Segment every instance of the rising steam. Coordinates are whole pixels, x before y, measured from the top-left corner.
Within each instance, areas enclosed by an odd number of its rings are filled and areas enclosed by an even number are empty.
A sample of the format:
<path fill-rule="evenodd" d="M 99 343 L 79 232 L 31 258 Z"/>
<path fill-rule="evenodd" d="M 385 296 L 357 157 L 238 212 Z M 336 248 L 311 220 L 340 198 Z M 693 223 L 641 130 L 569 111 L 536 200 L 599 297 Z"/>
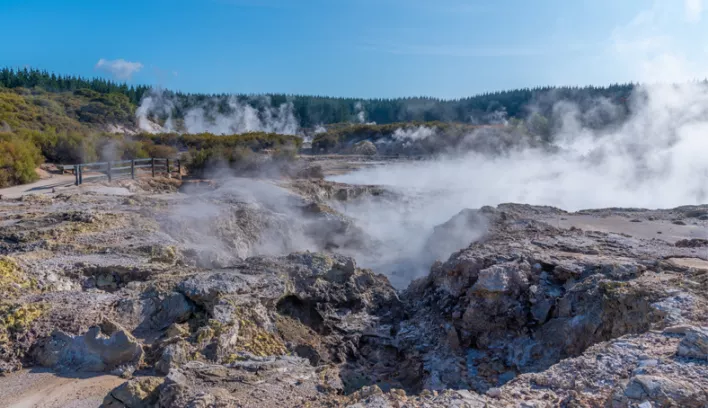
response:
<path fill-rule="evenodd" d="M 636 86 L 629 100 L 629 111 L 607 98 L 599 98 L 582 108 L 565 100 L 552 101 L 553 128 L 542 146 L 531 143 L 510 144 L 491 155 L 478 150 L 457 152 L 424 161 L 396 163 L 363 170 L 331 178 L 343 183 L 388 186 L 395 196 L 335 204 L 337 209 L 355 220 L 366 236 L 379 244 L 373 249 L 344 248 L 340 251 L 353 256 L 363 265 L 387 274 L 396 286 L 402 287 L 412 279 L 426 273 L 433 259 L 444 259 L 454 250 L 465 246 L 485 233 L 484 221 L 470 216 L 463 209 L 510 202 L 555 206 L 568 210 L 609 207 L 632 207 L 663 208 L 708 203 L 708 83 L 686 80 L 703 77 L 680 53 L 672 53 L 672 47 L 647 50 L 645 41 L 640 36 L 646 24 L 653 25 L 663 12 L 656 5 L 670 2 L 657 2 L 651 11 L 613 32 L 614 49 L 625 55 L 637 44 L 642 52 L 632 53 L 634 76 L 648 85 Z M 421 127 L 394 132 L 394 140 L 408 143 L 440 140 L 431 129 Z M 472 143 L 480 139 L 481 129 L 466 136 Z M 359 103 L 357 118 L 359 122 L 367 122 Z M 500 124 L 506 124 L 505 112 L 496 112 Z M 437 225 L 446 224 L 443 235 L 435 235 Z M 309 249 L 322 246 L 303 239 Z M 204 121 L 185 121 L 204 127 Z M 204 118 L 204 112 L 195 112 L 198 118 Z M 694 6 L 692 19 L 698 18 Z"/>
<path fill-rule="evenodd" d="M 683 56 L 664 48 L 647 51 L 640 35 L 648 24 L 653 24 L 662 16 L 662 8 L 656 5 L 649 12 L 613 32 L 614 49 L 625 54 L 634 43 L 642 49 L 632 54 L 634 76 L 648 85 L 636 86 L 629 101 L 630 113 L 625 117 L 626 109 L 605 98 L 599 98 L 583 109 L 567 101 L 558 100 L 553 103 L 553 122 L 561 125 L 553 129 L 548 145 L 542 148 L 520 144 L 499 154 L 491 155 L 475 152 L 451 154 L 426 161 L 401 163 L 367 169 L 331 178 L 342 183 L 384 185 L 406 197 L 403 201 L 370 201 L 342 205 L 339 209 L 356 220 L 366 231 L 386 244 L 389 256 L 379 264 L 374 258 L 369 265 L 393 275 L 418 276 L 425 273 L 425 265 L 419 262 L 412 265 L 404 261 L 417 260 L 435 226 L 445 222 L 465 208 L 475 208 L 509 202 L 556 206 L 568 210 L 609 207 L 667 208 L 708 202 L 708 83 L 689 80 L 705 76 Z M 456 247 L 465 247 L 481 229 L 468 228 L 469 236 L 460 237 Z M 410 134 L 399 132 L 398 137 L 411 140 L 427 135 L 418 129 Z M 616 127 L 598 126 L 602 123 L 617 123 Z M 656 2 L 668 7 L 670 3 Z"/>
<path fill-rule="evenodd" d="M 251 132 L 263 132 L 295 135 L 300 132 L 299 122 L 295 116 L 293 104 L 289 102 L 284 103 L 276 107 L 272 107 L 268 97 L 260 97 L 253 101 L 242 101 L 236 96 L 229 96 L 223 101 L 218 98 L 213 98 L 187 110 L 182 121 L 179 125 L 174 117 L 174 112 L 180 105 L 180 101 L 160 90 L 152 89 L 148 95 L 144 97 L 136 113 L 137 121 L 141 130 L 152 133 L 181 131 L 189 133 L 236 134 Z M 154 118 L 164 118 L 164 125 L 160 126 L 155 122 Z"/>

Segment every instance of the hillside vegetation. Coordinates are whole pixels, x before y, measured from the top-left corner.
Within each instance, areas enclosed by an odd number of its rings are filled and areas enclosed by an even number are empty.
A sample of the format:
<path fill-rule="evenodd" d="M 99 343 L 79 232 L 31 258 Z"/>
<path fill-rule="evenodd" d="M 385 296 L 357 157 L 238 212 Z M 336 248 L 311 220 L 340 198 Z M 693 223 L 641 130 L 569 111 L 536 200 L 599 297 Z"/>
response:
<path fill-rule="evenodd" d="M 170 112 L 175 119 L 184 119 L 185 114 L 191 109 L 205 106 L 221 114 L 228 110 L 230 98 L 235 98 L 256 108 L 275 107 L 287 102 L 292 103 L 295 117 L 303 128 L 340 123 L 374 122 L 378 124 L 388 124 L 400 122 L 457 122 L 477 125 L 498 123 L 501 117 L 522 119 L 535 112 L 545 117 L 550 117 L 555 103 L 561 99 L 577 104 L 581 111 L 589 110 L 596 105 L 599 98 L 626 109 L 634 84 L 618 84 L 605 87 L 550 87 L 528 88 L 485 93 L 465 98 L 447 100 L 428 97 L 413 97 L 386 99 L 370 99 L 278 94 L 250 95 L 244 94 L 189 94 L 167 90 L 162 92 L 164 98 L 175 103 Z M 7 69 L 0 70 L 0 88 L 15 89 L 21 88 L 32 89 L 39 88 L 47 92 L 61 95 L 49 97 L 45 94 L 41 99 L 52 99 L 62 104 L 68 117 L 87 124 L 105 123 L 114 118 L 133 124 L 135 110 L 150 89 L 146 86 L 130 86 L 101 79 L 85 79 L 73 76 L 60 76 L 40 70 L 15 70 Z M 115 115 L 108 119 L 91 114 L 95 112 L 100 116 L 102 108 Z M 90 90 L 96 93 L 82 94 L 79 90 Z M 132 113 L 127 117 L 122 115 L 127 109 Z M 105 99 L 95 94 L 106 95 Z"/>
<path fill-rule="evenodd" d="M 366 99 L 276 94 L 261 95 L 197 94 L 163 91 L 160 96 L 171 103 L 162 110 L 163 117 L 151 117 L 160 124 L 167 116 L 181 124 L 190 110 L 208 108 L 206 118 L 213 114 L 228 115 L 235 100 L 252 107 L 267 120 L 267 109 L 288 104 L 305 135 L 314 135 L 313 152 L 353 152 L 357 143 L 372 142 L 381 154 L 425 154 L 470 146 L 496 149 L 511 142 L 545 140 L 554 126 L 552 109 L 559 100 L 571 101 L 583 112 L 592 112 L 599 98 L 614 107 L 610 115 L 585 115 L 580 118 L 585 126 L 602 127 L 624 120 L 630 112 L 630 95 L 635 85 L 627 84 L 604 87 L 548 87 L 487 93 L 467 98 L 450 100 L 422 97 L 387 99 Z M 144 97 L 153 94 L 148 86 L 131 86 L 102 79 L 87 79 L 28 69 L 14 70 L 0 69 L 0 130 L 2 137 L 0 148 L 0 186 L 32 181 L 36 176 L 27 169 L 46 161 L 64 164 L 100 160 L 175 156 L 188 151 L 187 157 L 222 157 L 230 160 L 243 156 L 244 152 L 299 147 L 300 138 L 261 132 L 223 137 L 206 133 L 193 135 L 141 133 L 136 120 L 136 111 Z M 423 126 L 433 137 L 411 139 L 406 135 L 395 134 L 397 129 L 410 133 Z M 370 153 L 378 151 L 367 145 L 363 150 Z M 470 138 L 470 133 L 483 136 Z M 497 129 L 499 123 L 507 124 Z"/>
<path fill-rule="evenodd" d="M 37 71 L 12 71 L 5 69 L 0 72 L 0 187 L 31 182 L 37 179 L 34 169 L 44 161 L 60 164 L 154 157 L 176 158 L 182 156 L 188 159 L 198 157 L 223 158 L 245 157 L 248 151 L 260 151 L 266 149 L 298 149 L 302 139 L 292 136 L 257 132 L 240 135 L 220 136 L 209 134 L 180 135 L 175 133 L 163 134 L 139 133 L 135 121 L 135 111 L 140 98 L 148 87 L 129 87 L 102 80 L 85 80 L 73 77 L 60 77 Z"/>

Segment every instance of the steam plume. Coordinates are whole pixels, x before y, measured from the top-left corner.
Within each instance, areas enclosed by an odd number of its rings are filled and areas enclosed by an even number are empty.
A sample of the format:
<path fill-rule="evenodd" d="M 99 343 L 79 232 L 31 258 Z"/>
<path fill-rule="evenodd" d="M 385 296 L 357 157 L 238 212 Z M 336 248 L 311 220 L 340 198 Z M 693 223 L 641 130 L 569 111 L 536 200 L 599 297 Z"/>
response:
<path fill-rule="evenodd" d="M 255 103 L 239 100 L 237 96 L 228 96 L 225 101 L 225 107 L 222 99 L 216 98 L 202 102 L 198 105 L 187 110 L 184 116 L 183 123 L 179 127 L 173 115 L 180 102 L 162 91 L 153 89 L 142 101 L 136 112 L 138 124 L 141 130 L 153 133 L 164 132 L 183 131 L 189 133 L 237 134 L 258 131 L 283 134 L 298 134 L 300 130 L 299 121 L 295 118 L 293 103 L 287 102 L 272 108 L 269 97 L 261 97 L 251 102 L 258 102 L 259 108 L 254 107 Z M 164 126 L 160 126 L 150 118 L 165 118 Z"/>
<path fill-rule="evenodd" d="M 708 202 L 708 88 L 708 83 L 686 80 L 703 76 L 698 64 L 693 64 L 667 43 L 657 42 L 642 34 L 662 16 L 661 7 L 656 5 L 625 26 L 613 31 L 614 50 L 631 54 L 633 59 L 630 71 L 648 85 L 636 86 L 630 99 L 628 117 L 624 108 L 605 98 L 599 98 L 584 108 L 564 100 L 556 100 L 552 105 L 553 122 L 559 124 L 549 137 L 550 146 L 543 148 L 520 145 L 495 156 L 474 152 L 446 156 L 421 162 L 410 162 L 366 169 L 331 178 L 335 181 L 356 184 L 382 184 L 406 197 L 402 202 L 372 201 L 342 205 L 340 210 L 357 220 L 366 232 L 386 243 L 395 259 L 414 260 L 435 226 L 446 221 L 463 209 L 510 202 L 557 206 L 567 210 L 609 207 L 667 208 Z M 385 258 L 380 266 L 373 258 L 370 266 L 393 269 L 392 274 L 402 273 L 417 276 L 426 272 L 420 262 L 411 266 Z M 479 229 L 470 228 L 470 236 L 460 238 L 456 247 L 463 248 Z M 616 123 L 616 126 L 599 126 L 603 123 Z M 399 132 L 399 137 L 415 138 Z M 665 6 L 676 3 L 660 3 Z"/>

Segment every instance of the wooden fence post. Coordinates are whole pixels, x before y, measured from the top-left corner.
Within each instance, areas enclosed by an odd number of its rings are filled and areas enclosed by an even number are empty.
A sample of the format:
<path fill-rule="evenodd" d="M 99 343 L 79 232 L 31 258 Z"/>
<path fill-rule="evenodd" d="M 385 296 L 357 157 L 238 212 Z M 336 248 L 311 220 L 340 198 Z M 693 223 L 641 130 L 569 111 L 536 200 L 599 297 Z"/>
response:
<path fill-rule="evenodd" d="M 78 165 L 79 183 L 80 184 L 84 183 L 83 182 L 83 167 L 80 165 Z"/>
<path fill-rule="evenodd" d="M 107 168 L 107 172 L 109 184 L 112 180 L 112 166 L 110 161 L 108 161 Z"/>
<path fill-rule="evenodd" d="M 181 160 L 177 159 L 177 171 L 178 179 L 182 180 L 181 179 Z"/>
<path fill-rule="evenodd" d="M 77 165 L 74 166 L 75 181 L 75 185 L 78 186 L 80 184 L 79 179 L 79 166 Z"/>
<path fill-rule="evenodd" d="M 166 160 L 166 175 L 169 179 L 170 175 L 170 161 L 168 157 Z"/>
<path fill-rule="evenodd" d="M 135 178 L 135 159 L 131 160 L 131 177 L 134 181 Z"/>
<path fill-rule="evenodd" d="M 155 160 L 153 157 L 151 160 L 152 174 L 153 179 L 155 176 Z"/>

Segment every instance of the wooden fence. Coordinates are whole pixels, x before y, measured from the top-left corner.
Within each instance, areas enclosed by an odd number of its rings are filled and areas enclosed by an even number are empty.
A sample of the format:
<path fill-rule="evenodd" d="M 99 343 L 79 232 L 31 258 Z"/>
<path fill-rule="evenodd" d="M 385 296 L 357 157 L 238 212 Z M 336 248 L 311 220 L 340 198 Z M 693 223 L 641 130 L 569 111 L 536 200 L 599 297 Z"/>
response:
<path fill-rule="evenodd" d="M 78 164 L 73 166 L 77 186 L 84 182 L 84 173 L 90 173 L 91 180 L 95 180 L 96 177 L 107 177 L 109 182 L 115 179 L 124 179 L 129 178 L 133 179 L 147 173 L 152 177 L 160 175 L 169 176 L 175 175 L 181 178 L 181 165 L 180 160 L 174 160 L 159 158 L 151 158 L 147 159 L 141 159 L 88 163 Z"/>

